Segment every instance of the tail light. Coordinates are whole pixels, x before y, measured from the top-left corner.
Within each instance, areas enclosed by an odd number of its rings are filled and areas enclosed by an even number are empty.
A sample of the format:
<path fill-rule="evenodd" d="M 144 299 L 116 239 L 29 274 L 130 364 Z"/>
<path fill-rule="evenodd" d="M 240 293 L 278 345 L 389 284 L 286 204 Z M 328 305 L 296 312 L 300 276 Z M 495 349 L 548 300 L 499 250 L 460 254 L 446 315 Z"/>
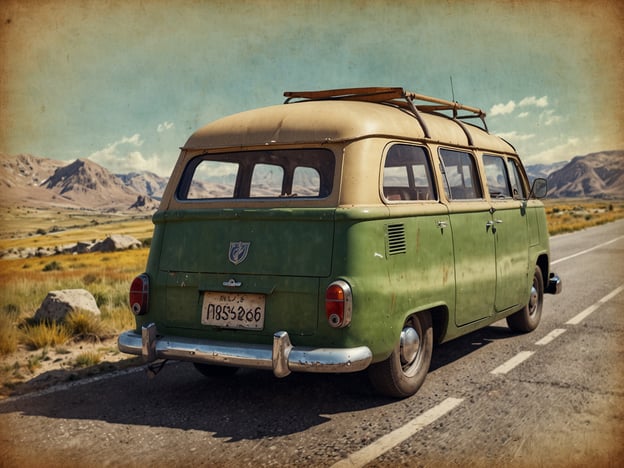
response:
<path fill-rule="evenodd" d="M 342 280 L 336 280 L 327 287 L 325 301 L 326 314 L 329 325 L 334 328 L 341 328 L 350 325 L 352 314 L 352 293 L 349 284 Z"/>
<path fill-rule="evenodd" d="M 144 273 L 136 277 L 131 284 L 129 296 L 130 306 L 133 314 L 137 316 L 146 314 L 148 309 L 149 289 L 149 279 L 148 275 Z"/>

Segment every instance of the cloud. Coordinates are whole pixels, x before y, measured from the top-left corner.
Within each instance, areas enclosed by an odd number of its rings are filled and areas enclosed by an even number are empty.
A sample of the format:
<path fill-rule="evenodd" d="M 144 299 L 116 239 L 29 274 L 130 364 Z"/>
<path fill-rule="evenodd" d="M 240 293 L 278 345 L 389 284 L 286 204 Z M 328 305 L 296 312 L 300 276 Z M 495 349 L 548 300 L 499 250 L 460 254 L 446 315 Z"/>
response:
<path fill-rule="evenodd" d="M 548 106 L 548 96 L 542 96 L 541 98 L 537 98 L 534 96 L 526 97 L 521 100 L 518 105 L 520 107 L 533 106 L 542 108 Z"/>
<path fill-rule="evenodd" d="M 114 173 L 124 173 L 140 171 L 150 171 L 161 175 L 168 174 L 170 167 L 162 167 L 164 159 L 155 153 L 150 156 L 146 156 L 138 150 L 144 143 L 139 134 L 135 134 L 130 137 L 123 137 L 119 140 L 108 145 L 104 148 L 96 151 L 89 155 L 87 158 L 101 165 Z"/>
<path fill-rule="evenodd" d="M 531 113 L 527 112 L 523 112 L 519 114 L 518 113 L 518 118 L 525 118 Z"/>
<path fill-rule="evenodd" d="M 166 121 L 157 125 L 157 132 L 160 133 L 161 133 L 167 130 L 174 128 L 174 124 L 171 122 Z"/>
<path fill-rule="evenodd" d="M 561 116 L 555 114 L 553 110 L 548 110 L 543 112 L 542 112 L 539 117 L 539 123 L 545 125 L 545 126 L 549 126 L 562 120 Z"/>
<path fill-rule="evenodd" d="M 517 105 L 515 101 L 511 100 L 506 103 L 500 103 L 493 105 L 489 113 L 490 116 L 512 114 L 517 107 L 526 107 L 531 106 L 543 108 L 548 106 L 548 96 L 543 96 L 539 98 L 533 96 L 528 97 L 524 97 Z M 524 112 L 518 115 L 518 117 L 523 118 L 527 116 L 529 112 Z"/>
<path fill-rule="evenodd" d="M 550 163 L 570 159 L 574 156 L 580 154 L 588 149 L 583 149 L 580 144 L 582 139 L 572 137 L 567 139 L 565 142 L 552 146 L 545 150 L 536 154 L 533 154 L 527 157 L 523 158 L 525 164 Z"/>
<path fill-rule="evenodd" d="M 489 116 L 503 115 L 512 113 L 516 107 L 516 103 L 512 100 L 505 104 L 501 103 L 493 105 L 489 113 L 491 115 Z"/>

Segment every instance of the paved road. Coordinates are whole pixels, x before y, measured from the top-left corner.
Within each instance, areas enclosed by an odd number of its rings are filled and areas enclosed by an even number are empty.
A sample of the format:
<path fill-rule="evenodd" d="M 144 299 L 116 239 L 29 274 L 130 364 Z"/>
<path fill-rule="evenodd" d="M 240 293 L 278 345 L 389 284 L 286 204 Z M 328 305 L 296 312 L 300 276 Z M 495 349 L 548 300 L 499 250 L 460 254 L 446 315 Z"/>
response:
<path fill-rule="evenodd" d="M 202 377 L 187 363 L 168 364 L 154 380 L 147 379 L 142 368 L 0 403 L 0 466 L 394 466 L 617 466 L 624 457 L 624 266 L 624 220 L 577 233 L 558 236 L 551 241 L 555 269 L 565 279 L 563 295 L 547 296 L 542 322 L 535 332 L 525 335 L 513 335 L 502 322 L 437 348 L 427 380 L 416 396 L 399 401 L 378 397 L 371 391 L 365 375 L 294 375 L 277 380 L 270 373 L 246 370 L 230 380 L 212 380 Z"/>

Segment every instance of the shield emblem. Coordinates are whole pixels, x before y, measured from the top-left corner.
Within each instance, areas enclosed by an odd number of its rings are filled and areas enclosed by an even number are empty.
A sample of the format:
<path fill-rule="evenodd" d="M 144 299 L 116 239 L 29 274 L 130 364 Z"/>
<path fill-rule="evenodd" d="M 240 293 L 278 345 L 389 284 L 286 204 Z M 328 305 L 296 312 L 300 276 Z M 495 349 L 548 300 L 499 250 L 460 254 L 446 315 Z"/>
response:
<path fill-rule="evenodd" d="M 245 260 L 249 252 L 250 242 L 236 241 L 238 242 L 230 242 L 228 257 L 229 261 L 235 265 L 239 264 Z"/>

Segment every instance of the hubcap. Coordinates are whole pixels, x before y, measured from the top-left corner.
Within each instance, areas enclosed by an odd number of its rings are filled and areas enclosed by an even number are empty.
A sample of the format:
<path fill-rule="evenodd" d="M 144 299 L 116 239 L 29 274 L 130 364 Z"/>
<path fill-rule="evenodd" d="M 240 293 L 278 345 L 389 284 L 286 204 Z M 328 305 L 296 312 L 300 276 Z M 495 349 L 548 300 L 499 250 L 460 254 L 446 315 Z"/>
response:
<path fill-rule="evenodd" d="M 420 339 L 416 330 L 411 327 L 404 327 L 401 333 L 400 340 L 400 355 L 402 364 L 410 364 L 415 360 L 418 354 L 420 346 Z"/>
<path fill-rule="evenodd" d="M 538 301 L 538 292 L 534 284 L 531 289 L 530 299 L 529 304 L 529 314 L 534 314 L 537 309 Z"/>

